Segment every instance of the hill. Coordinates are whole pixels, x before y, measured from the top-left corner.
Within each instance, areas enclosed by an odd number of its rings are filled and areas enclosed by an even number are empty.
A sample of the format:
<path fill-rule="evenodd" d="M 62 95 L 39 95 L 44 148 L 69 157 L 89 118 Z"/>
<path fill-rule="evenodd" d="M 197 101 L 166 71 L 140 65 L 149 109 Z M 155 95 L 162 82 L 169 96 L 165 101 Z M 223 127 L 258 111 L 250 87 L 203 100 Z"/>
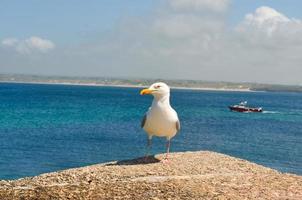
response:
<path fill-rule="evenodd" d="M 278 92 L 282 91 L 289 92 L 302 92 L 302 86 L 296 85 L 280 85 L 272 84 L 250 83 L 243 83 L 225 82 L 213 81 L 191 80 L 174 80 L 152 79 L 130 78 L 132 79 L 120 78 L 91 77 L 78 77 L 56 76 L 40 76 L 32 75 L 0 74 L 0 82 L 10 82 L 14 83 L 18 82 L 27 83 L 33 83 L 56 84 L 73 84 L 77 85 L 110 86 L 115 86 L 138 87 L 143 87 L 148 86 L 155 82 L 162 81 L 168 83 L 171 87 L 178 88 L 213 90 L 238 91 L 273 91 Z"/>

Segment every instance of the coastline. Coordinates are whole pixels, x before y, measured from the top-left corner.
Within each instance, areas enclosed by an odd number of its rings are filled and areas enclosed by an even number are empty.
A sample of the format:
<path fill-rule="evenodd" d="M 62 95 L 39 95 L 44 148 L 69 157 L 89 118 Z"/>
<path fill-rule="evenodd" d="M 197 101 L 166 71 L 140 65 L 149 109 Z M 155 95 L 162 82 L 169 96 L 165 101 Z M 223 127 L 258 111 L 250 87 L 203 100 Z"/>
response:
<path fill-rule="evenodd" d="M 149 87 L 149 85 L 143 85 L 117 84 L 110 84 L 90 83 L 83 83 L 63 82 L 40 82 L 32 81 L 34 82 L 27 81 L 29 82 L 23 81 L 0 81 L 0 83 L 7 83 L 26 84 L 32 84 L 51 85 L 58 85 L 85 86 L 104 87 L 111 87 L 130 88 L 142 88 Z M 264 91 L 254 91 L 248 88 L 241 89 L 237 88 L 220 88 L 200 87 L 187 87 L 173 86 L 172 84 L 171 89 L 188 90 L 207 91 L 213 91 L 232 92 L 266 92 Z"/>

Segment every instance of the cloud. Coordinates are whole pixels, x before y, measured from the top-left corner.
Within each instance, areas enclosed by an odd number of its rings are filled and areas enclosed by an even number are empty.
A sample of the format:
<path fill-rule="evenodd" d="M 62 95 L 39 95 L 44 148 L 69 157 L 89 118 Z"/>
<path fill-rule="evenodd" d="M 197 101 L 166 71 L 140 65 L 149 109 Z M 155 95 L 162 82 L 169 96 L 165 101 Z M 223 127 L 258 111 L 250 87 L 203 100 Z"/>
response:
<path fill-rule="evenodd" d="M 153 29 L 156 33 L 161 34 L 169 38 L 176 38 L 183 39 L 195 37 L 201 37 L 202 35 L 218 31 L 222 26 L 221 22 L 219 21 L 212 20 L 210 21 L 206 20 L 199 16 L 191 15 L 171 15 L 167 16 L 163 16 L 155 20 L 153 24 Z"/>
<path fill-rule="evenodd" d="M 40 52 L 45 53 L 55 48 L 55 44 L 52 41 L 35 36 L 33 36 L 24 40 L 19 40 L 15 38 L 7 38 L 2 40 L 2 45 L 5 47 L 11 48 L 18 52 L 18 53 L 25 54 L 29 54 L 35 52 Z"/>
<path fill-rule="evenodd" d="M 251 51 L 251 49 L 256 49 L 260 52 L 273 55 L 277 53 L 281 55 L 279 58 L 283 57 L 285 62 L 286 58 L 294 58 L 296 61 L 298 56 L 296 51 L 300 51 L 302 46 L 302 23 L 300 19 L 290 18 L 272 8 L 265 6 L 263 6 L 256 9 L 254 13 L 248 13 L 239 25 L 235 29 L 235 35 L 240 42 L 243 49 L 244 47 L 246 51 Z M 269 61 L 273 63 L 274 58 L 270 58 Z M 254 60 L 260 59 L 258 57 L 254 57 Z M 293 59 L 287 60 L 292 63 Z M 300 64 L 297 63 L 294 65 L 298 66 Z"/>
<path fill-rule="evenodd" d="M 5 46 L 9 47 L 14 46 L 18 43 L 18 40 L 15 38 L 7 38 L 2 40 L 2 45 Z"/>
<path fill-rule="evenodd" d="M 178 11 L 201 11 L 210 10 L 218 12 L 221 12 L 226 10 L 229 4 L 229 0 L 168 0 L 169 5 L 175 10 Z"/>
<path fill-rule="evenodd" d="M 124 73 L 130 75 L 135 72 L 141 76 L 165 78 L 193 79 L 212 80 L 277 83 L 301 83 L 301 79 L 298 74 L 302 74 L 302 70 L 299 66 L 302 61 L 300 54 L 302 50 L 301 29 L 301 20 L 290 18 L 272 8 L 264 6 L 257 8 L 254 12 L 247 14 L 237 26 L 231 27 L 227 24 L 225 16 L 213 9 L 209 9 L 210 14 L 204 15 L 196 12 L 196 7 L 188 7 L 177 12 L 166 10 L 167 12 L 158 14 L 152 19 L 145 23 L 144 29 L 140 29 L 141 25 L 131 30 L 136 34 L 130 34 L 119 39 L 119 44 L 115 43 L 121 49 L 126 49 L 130 50 L 122 55 L 128 58 L 126 62 L 129 67 Z M 129 35 L 135 39 L 129 41 Z M 121 40 L 130 42 L 120 43 Z M 189 3 L 193 1 L 185 1 Z M 124 32 L 123 28 L 120 32 Z"/>
<path fill-rule="evenodd" d="M 246 32 L 246 33 L 250 32 L 254 33 L 256 32 L 264 34 L 269 37 L 271 37 L 278 34 L 288 35 L 289 34 L 294 34 L 298 32 L 301 32 L 302 28 L 302 23 L 300 20 L 292 18 L 292 19 L 288 18 L 288 17 L 272 8 L 264 6 L 256 9 L 255 13 L 250 13 L 245 16 L 245 18 L 241 24 L 237 27 L 237 31 L 242 32 Z"/>
<path fill-rule="evenodd" d="M 253 13 L 247 14 L 245 17 L 246 22 L 250 24 L 252 24 L 257 26 L 261 25 L 260 26 L 266 23 L 271 24 L 282 23 L 286 22 L 285 23 L 290 21 L 290 19 L 286 17 L 286 16 L 272 8 L 266 6 L 262 6 L 262 7 L 257 8 L 255 12 Z"/>

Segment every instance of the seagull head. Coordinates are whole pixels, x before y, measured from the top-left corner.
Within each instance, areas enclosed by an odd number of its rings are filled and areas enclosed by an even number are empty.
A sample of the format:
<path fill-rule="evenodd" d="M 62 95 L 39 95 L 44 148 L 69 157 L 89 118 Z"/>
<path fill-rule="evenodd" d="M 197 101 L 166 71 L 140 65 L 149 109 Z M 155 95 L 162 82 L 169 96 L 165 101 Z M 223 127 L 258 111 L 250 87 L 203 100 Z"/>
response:
<path fill-rule="evenodd" d="M 165 83 L 161 82 L 157 82 L 157 83 L 152 84 L 150 87 L 142 90 L 140 92 L 141 95 L 151 94 L 152 95 L 156 98 L 159 99 L 165 96 L 169 96 L 170 92 L 170 90 L 169 86 Z"/>

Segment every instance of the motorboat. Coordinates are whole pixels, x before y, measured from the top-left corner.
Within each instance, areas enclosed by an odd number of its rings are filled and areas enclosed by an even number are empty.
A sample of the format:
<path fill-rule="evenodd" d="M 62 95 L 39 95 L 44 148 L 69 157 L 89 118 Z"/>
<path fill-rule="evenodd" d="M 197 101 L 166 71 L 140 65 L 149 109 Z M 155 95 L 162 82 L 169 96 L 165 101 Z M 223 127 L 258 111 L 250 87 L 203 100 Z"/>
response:
<path fill-rule="evenodd" d="M 251 107 L 247 106 L 247 101 L 243 101 L 245 102 L 242 102 L 236 105 L 229 106 L 229 108 L 231 111 L 242 112 L 261 112 L 263 111 L 262 107 Z"/>

